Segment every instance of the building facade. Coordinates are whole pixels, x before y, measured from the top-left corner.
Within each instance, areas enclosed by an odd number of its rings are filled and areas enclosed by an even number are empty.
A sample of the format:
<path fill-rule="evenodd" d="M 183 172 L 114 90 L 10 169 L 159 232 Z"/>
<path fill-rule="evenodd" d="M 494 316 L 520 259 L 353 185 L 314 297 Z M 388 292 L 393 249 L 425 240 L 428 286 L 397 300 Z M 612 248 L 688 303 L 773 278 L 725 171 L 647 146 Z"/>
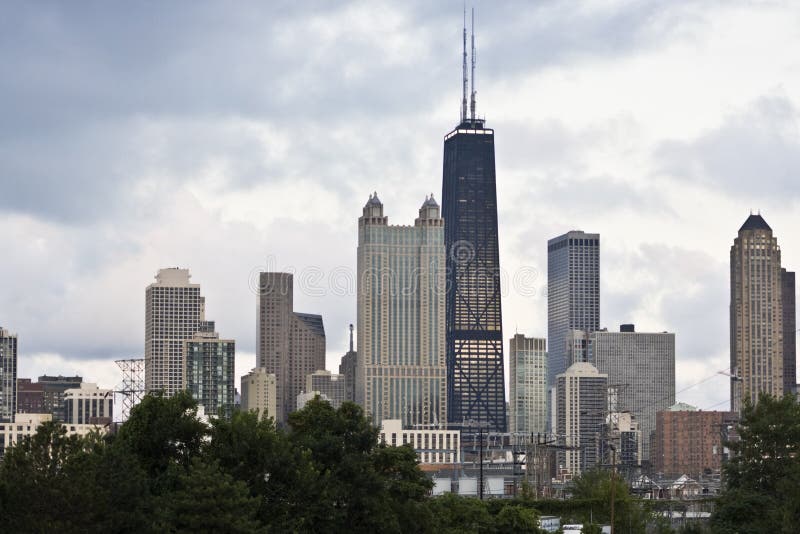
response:
<path fill-rule="evenodd" d="M 356 383 L 357 357 L 357 353 L 354 349 L 353 332 L 354 327 L 350 323 L 350 338 L 349 351 L 342 357 L 339 369 L 339 374 L 344 375 L 346 388 L 345 399 L 350 402 L 356 402 L 355 389 Z"/>
<path fill-rule="evenodd" d="M 52 414 L 52 419 L 58 421 L 65 421 L 64 404 L 65 392 L 70 389 L 80 388 L 84 378 L 80 376 L 44 375 L 38 377 L 38 384 L 42 384 L 44 397 L 44 408 L 43 413 L 48 413 Z"/>
<path fill-rule="evenodd" d="M 634 415 L 642 433 L 642 458 L 649 462 L 651 433 L 655 431 L 656 414 L 675 404 L 675 334 L 666 332 L 658 333 L 635 332 L 633 325 L 623 325 L 620 332 L 596 331 L 589 335 L 589 361 L 602 373 L 607 374 L 614 404 L 612 411 L 628 411 Z"/>
<path fill-rule="evenodd" d="M 224 418 L 230 418 L 234 407 L 235 388 L 234 384 L 235 362 L 235 341 L 228 339 L 220 339 L 217 333 L 197 333 L 191 339 L 184 341 L 184 358 L 183 381 L 185 387 L 199 404 L 203 406 L 206 415 Z"/>
<path fill-rule="evenodd" d="M 17 378 L 17 409 L 16 413 L 34 413 L 39 414 L 44 413 L 48 413 L 44 406 L 44 385 L 37 382 L 32 382 L 31 378 Z"/>
<path fill-rule="evenodd" d="M 782 291 L 781 295 L 782 303 L 783 331 L 783 353 L 784 361 L 783 365 L 784 381 L 784 393 L 797 393 L 796 362 L 797 355 L 796 350 L 797 322 L 796 324 L 796 296 L 795 273 L 782 268 L 781 273 L 781 279 Z"/>
<path fill-rule="evenodd" d="M 145 347 L 145 388 L 148 393 L 160 391 L 169 396 L 185 389 L 184 374 L 184 342 L 192 338 L 199 332 L 214 332 L 214 323 L 205 319 L 205 299 L 201 296 L 199 284 L 190 283 L 189 269 L 170 268 L 159 270 L 156 276 L 156 282 L 146 288 Z"/>
<path fill-rule="evenodd" d="M 277 410 L 277 380 L 275 375 L 267 372 L 265 368 L 255 368 L 249 373 L 241 377 L 241 409 L 246 412 L 255 410 L 262 417 L 270 417 L 275 418 Z"/>
<path fill-rule="evenodd" d="M 13 422 L 17 409 L 17 336 L 0 326 L 0 422 Z"/>
<path fill-rule="evenodd" d="M 559 442 L 565 447 L 557 452 L 557 462 L 560 470 L 566 470 L 572 477 L 598 465 L 600 461 L 600 432 L 606 421 L 607 412 L 608 376 L 599 372 L 593 365 L 585 362 L 574 363 L 565 373 L 557 375 L 553 392 L 554 404 L 552 427 Z"/>
<path fill-rule="evenodd" d="M 409 444 L 415 449 L 420 463 L 428 465 L 460 463 L 461 457 L 460 431 L 454 430 L 428 429 L 416 428 L 404 428 L 400 420 L 386 420 L 382 421 L 381 429 L 379 438 L 381 442 L 391 446 L 400 446 Z"/>
<path fill-rule="evenodd" d="M 114 390 L 108 389 L 102 389 L 93 383 L 81 383 L 79 388 L 67 389 L 64 394 L 64 425 L 107 425 L 113 421 Z"/>
<path fill-rule="evenodd" d="M 347 389 L 347 381 L 345 376 L 340 374 L 334 374 L 326 370 L 318 370 L 307 376 L 305 392 L 310 393 L 318 393 L 325 396 L 334 408 L 338 409 L 346 399 Z"/>
<path fill-rule="evenodd" d="M 654 472 L 670 477 L 685 475 L 696 478 L 704 474 L 719 472 L 726 455 L 723 437 L 728 426 L 734 426 L 739 418 L 735 412 L 709 411 L 699 411 L 694 407 L 684 404 L 678 404 L 658 413 L 656 420 L 656 429 L 652 446 L 652 464 Z"/>
<path fill-rule="evenodd" d="M 730 303 L 731 381 L 731 410 L 741 412 L 742 404 L 747 397 L 756 402 L 761 392 L 780 397 L 784 392 L 784 341 L 781 254 L 777 239 L 769 226 L 761 216 L 751 214 L 739 230 L 730 252 L 730 269 L 731 299 Z"/>
<path fill-rule="evenodd" d="M 444 222 L 439 213 L 439 207 L 432 196 L 426 199 L 413 226 L 390 226 L 383 212 L 383 205 L 375 193 L 369 199 L 359 220 L 357 263 L 357 319 L 358 353 L 355 397 L 377 426 L 385 419 L 400 419 L 404 425 L 437 425 L 447 422 L 447 384 L 445 322 L 445 269 Z"/>
<path fill-rule="evenodd" d="M 548 385 L 552 386 L 557 375 L 563 373 L 571 364 L 581 361 L 579 355 L 569 354 L 573 361 L 569 361 L 568 350 L 574 347 L 567 341 L 571 330 L 577 330 L 589 333 L 599 329 L 600 321 L 600 236 L 579 231 L 571 231 L 548 241 Z"/>
<path fill-rule="evenodd" d="M 289 414 L 296 409 L 296 396 L 304 390 L 307 375 L 325 367 L 326 340 L 322 316 L 294 312 L 293 285 L 293 275 L 289 273 L 269 272 L 261 272 L 259 280 L 259 312 L 257 354 L 258 366 L 276 376 L 277 411 L 275 417 L 279 424 L 286 423 Z"/>
<path fill-rule="evenodd" d="M 47 422 L 54 420 L 50 413 L 27 413 L 25 414 L 16 414 L 14 422 L 0 422 L 0 459 L 4 455 L 5 449 L 19 442 L 19 440 L 25 437 L 34 435 L 41 424 Z M 61 425 L 65 428 L 67 436 L 75 435 L 84 436 L 94 431 L 98 431 L 102 433 L 106 432 L 109 427 L 105 425 L 95 424 L 73 424 L 65 423 Z"/>
<path fill-rule="evenodd" d="M 510 431 L 514 433 L 545 433 L 547 425 L 546 417 L 547 391 L 547 361 L 546 340 L 542 338 L 529 338 L 520 333 L 510 339 L 509 350 L 509 363 Z"/>

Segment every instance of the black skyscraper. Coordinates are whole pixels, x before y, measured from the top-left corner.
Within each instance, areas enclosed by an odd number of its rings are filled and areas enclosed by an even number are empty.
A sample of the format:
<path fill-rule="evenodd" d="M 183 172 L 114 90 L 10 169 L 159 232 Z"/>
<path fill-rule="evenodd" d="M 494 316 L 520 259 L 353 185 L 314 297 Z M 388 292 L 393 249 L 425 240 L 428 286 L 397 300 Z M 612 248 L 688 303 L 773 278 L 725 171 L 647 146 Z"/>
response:
<path fill-rule="evenodd" d="M 506 410 L 504 390 L 503 347 L 494 146 L 494 131 L 484 127 L 484 120 L 475 118 L 474 65 L 474 39 L 473 35 L 472 72 L 473 89 L 471 96 L 470 116 L 467 116 L 466 95 L 466 30 L 464 36 L 464 69 L 461 123 L 444 137 L 443 188 L 442 196 L 447 256 L 447 283 L 446 318 L 448 390 L 448 420 L 452 427 L 479 428 L 497 431 L 506 431 Z"/>

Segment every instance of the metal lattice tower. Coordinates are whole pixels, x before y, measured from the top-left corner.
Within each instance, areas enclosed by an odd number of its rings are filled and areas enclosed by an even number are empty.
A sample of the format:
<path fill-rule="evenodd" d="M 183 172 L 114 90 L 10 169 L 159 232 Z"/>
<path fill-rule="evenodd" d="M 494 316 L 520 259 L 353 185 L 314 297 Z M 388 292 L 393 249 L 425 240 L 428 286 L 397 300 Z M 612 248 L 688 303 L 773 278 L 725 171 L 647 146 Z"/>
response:
<path fill-rule="evenodd" d="M 120 421 L 124 422 L 128 419 L 131 409 L 141 401 L 145 393 L 145 361 L 142 357 L 141 359 L 133 359 L 117 360 L 116 363 L 122 371 L 122 381 L 117 387 L 115 394 L 122 396 Z"/>

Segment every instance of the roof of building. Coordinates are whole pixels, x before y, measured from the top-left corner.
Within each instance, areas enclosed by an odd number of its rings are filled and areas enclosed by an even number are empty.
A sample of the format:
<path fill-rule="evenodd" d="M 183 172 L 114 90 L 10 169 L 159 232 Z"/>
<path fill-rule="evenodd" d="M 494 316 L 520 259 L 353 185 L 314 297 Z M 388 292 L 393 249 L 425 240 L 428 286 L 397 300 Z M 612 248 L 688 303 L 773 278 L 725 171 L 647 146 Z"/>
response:
<path fill-rule="evenodd" d="M 370 205 L 382 205 L 382 204 L 377 195 L 377 192 L 374 192 L 374 194 L 370 195 L 369 199 L 367 204 Z"/>
<path fill-rule="evenodd" d="M 684 402 L 679 402 L 673 405 L 674 406 L 669 407 L 667 411 L 697 411 L 697 408 Z"/>
<path fill-rule="evenodd" d="M 438 203 L 435 201 L 433 193 L 428 197 L 427 195 L 424 204 L 423 202 L 423 207 L 439 207 Z"/>
<path fill-rule="evenodd" d="M 299 319 L 314 333 L 321 336 L 325 336 L 325 333 L 323 323 L 323 319 L 321 315 L 309 314 L 294 312 L 295 316 Z"/>
<path fill-rule="evenodd" d="M 739 230 L 740 232 L 746 230 L 766 230 L 771 231 L 771 228 L 766 222 L 760 214 L 750 214 L 746 221 L 744 223 Z"/>

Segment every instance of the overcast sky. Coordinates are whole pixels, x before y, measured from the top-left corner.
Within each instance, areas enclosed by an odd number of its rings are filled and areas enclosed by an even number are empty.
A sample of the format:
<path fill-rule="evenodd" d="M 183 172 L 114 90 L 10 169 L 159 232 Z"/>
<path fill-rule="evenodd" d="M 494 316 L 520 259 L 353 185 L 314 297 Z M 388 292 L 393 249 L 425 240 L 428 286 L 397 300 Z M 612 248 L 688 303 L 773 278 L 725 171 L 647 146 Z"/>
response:
<path fill-rule="evenodd" d="M 160 267 L 187 266 L 206 297 L 206 309 L 221 335 L 237 340 L 237 375 L 255 365 L 256 299 L 251 283 L 259 269 L 296 270 L 295 310 L 324 315 L 329 369 L 336 370 L 356 311 L 355 288 L 346 282 L 356 265 L 357 219 L 370 192 L 377 191 L 392 224 L 411 224 L 427 193 L 440 198 L 443 136 L 457 123 L 460 102 L 462 2 L 398 2 L 3 2 L 0 18 L 0 324 L 19 335 L 19 377 L 77 373 L 110 388 L 121 380 L 113 360 L 144 355 L 144 291 Z M 707 410 L 727 407 L 729 378 L 715 373 L 728 368 L 729 247 L 750 210 L 760 210 L 781 244 L 784 267 L 800 267 L 800 185 L 800 3 L 725 0 L 681 2 L 595 1 L 476 2 L 478 111 L 495 130 L 505 339 L 515 332 L 546 338 L 546 240 L 574 228 L 601 234 L 601 324 L 613 330 L 630 321 L 641 331 L 672 331 L 677 339 L 677 398 Z"/>

